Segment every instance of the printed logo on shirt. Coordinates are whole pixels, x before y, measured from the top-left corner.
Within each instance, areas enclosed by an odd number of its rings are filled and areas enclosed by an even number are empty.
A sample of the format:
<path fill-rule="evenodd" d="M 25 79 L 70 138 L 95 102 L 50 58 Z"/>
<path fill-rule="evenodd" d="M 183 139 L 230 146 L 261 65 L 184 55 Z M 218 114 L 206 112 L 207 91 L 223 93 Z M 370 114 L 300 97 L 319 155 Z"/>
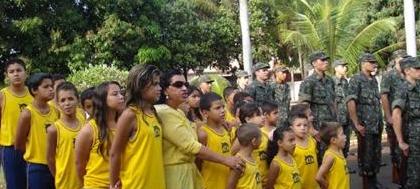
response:
<path fill-rule="evenodd" d="M 157 126 L 153 126 L 154 133 L 155 137 L 159 137 L 160 135 L 160 128 Z"/>
<path fill-rule="evenodd" d="M 26 106 L 27 108 L 27 104 L 23 103 L 22 104 L 18 104 L 19 106 L 20 112 L 22 112 L 22 111 Z"/>
<path fill-rule="evenodd" d="M 294 183 L 299 183 L 300 181 L 300 177 L 299 173 L 295 172 L 293 173 L 292 174 L 292 178 Z"/>
<path fill-rule="evenodd" d="M 314 163 L 314 157 L 311 155 L 307 155 L 306 157 L 306 154 L 304 158 L 305 160 L 305 165 L 309 165 Z"/>
<path fill-rule="evenodd" d="M 258 171 L 255 175 L 255 179 L 257 183 L 257 184 L 261 183 L 261 176 L 259 172 Z"/>
<path fill-rule="evenodd" d="M 228 143 L 224 142 L 222 144 L 221 142 L 222 153 L 229 153 L 230 151 L 230 147 Z"/>

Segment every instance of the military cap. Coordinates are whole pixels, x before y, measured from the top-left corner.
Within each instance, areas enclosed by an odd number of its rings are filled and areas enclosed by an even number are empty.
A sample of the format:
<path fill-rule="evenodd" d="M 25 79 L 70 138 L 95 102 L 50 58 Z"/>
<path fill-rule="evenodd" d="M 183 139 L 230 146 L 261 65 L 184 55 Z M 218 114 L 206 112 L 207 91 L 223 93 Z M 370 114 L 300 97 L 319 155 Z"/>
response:
<path fill-rule="evenodd" d="M 274 72 L 284 72 L 289 70 L 287 67 L 283 66 L 279 66 L 274 68 Z"/>
<path fill-rule="evenodd" d="M 251 75 L 247 73 L 249 72 L 242 70 L 237 70 L 235 73 L 236 76 L 239 77 L 244 77 L 249 76 Z"/>
<path fill-rule="evenodd" d="M 405 50 L 399 49 L 401 50 L 397 50 L 393 52 L 391 56 L 391 60 L 393 60 L 397 58 L 403 58 L 407 56 L 407 54 L 406 50 Z"/>
<path fill-rule="evenodd" d="M 420 68 L 420 62 L 417 58 L 413 57 L 405 57 L 407 58 L 403 58 L 400 62 L 401 66 L 402 69 L 411 68 Z"/>
<path fill-rule="evenodd" d="M 270 68 L 269 64 L 265 63 L 257 62 L 259 63 L 256 63 L 253 67 L 253 72 L 257 71 L 264 68 Z"/>
<path fill-rule="evenodd" d="M 377 62 L 375 57 L 373 57 L 375 56 L 369 53 L 364 53 L 360 56 L 359 61 L 359 63 L 368 62 Z"/>
<path fill-rule="evenodd" d="M 310 53 L 309 59 L 311 63 L 319 59 L 324 60 L 329 59 L 329 58 L 324 52 L 318 51 L 316 52 L 315 52 L 311 54 Z"/>
<path fill-rule="evenodd" d="M 347 65 L 347 64 L 344 60 L 340 59 L 339 60 L 335 60 L 333 63 L 333 67 L 336 67 L 340 65 Z"/>

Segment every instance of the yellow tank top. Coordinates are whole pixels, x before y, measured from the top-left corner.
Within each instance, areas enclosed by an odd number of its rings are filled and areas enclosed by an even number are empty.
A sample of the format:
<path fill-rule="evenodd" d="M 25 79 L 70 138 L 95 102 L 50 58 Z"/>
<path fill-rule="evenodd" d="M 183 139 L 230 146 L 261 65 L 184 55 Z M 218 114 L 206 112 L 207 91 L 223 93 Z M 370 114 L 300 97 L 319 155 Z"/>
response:
<path fill-rule="evenodd" d="M 347 165 L 346 160 L 343 155 L 337 153 L 331 150 L 327 150 L 324 155 L 324 157 L 328 156 L 332 156 L 334 159 L 333 165 L 331 167 L 327 175 L 328 187 L 328 189 L 338 189 L 336 188 L 343 189 L 350 189 L 350 178 Z"/>
<path fill-rule="evenodd" d="M 157 118 L 154 116 L 147 115 L 137 108 L 130 107 L 136 114 L 136 123 L 137 130 L 129 140 L 123 154 L 122 159 L 121 180 L 123 188 L 131 189 L 132 188 L 141 188 L 166 189 L 163 162 L 162 139 L 162 131 L 161 126 Z"/>
<path fill-rule="evenodd" d="M 236 188 L 237 189 L 262 189 L 262 179 L 257 165 L 256 162 L 252 162 L 242 158 L 245 162 L 245 168 L 243 173 L 237 183 Z M 241 156 L 239 155 L 238 155 L 239 157 Z"/>
<path fill-rule="evenodd" d="M 17 96 L 12 93 L 9 88 L 5 88 L 0 91 L 3 95 L 2 109 L 0 110 L 1 116 L 0 140 L 0 146 L 9 146 L 14 145 L 15 134 L 18 121 L 20 113 L 26 106 L 32 103 L 33 98 L 26 87 L 26 93 L 22 96 Z"/>
<path fill-rule="evenodd" d="M 314 138 L 310 136 L 308 138 L 308 142 L 306 147 L 301 146 L 297 144 L 294 152 L 293 155 L 294 158 L 298 167 L 301 176 L 302 182 L 302 188 L 305 189 L 316 189 L 320 187 L 315 179 L 318 169 L 317 155 L 316 146 L 316 142 Z"/>
<path fill-rule="evenodd" d="M 225 120 L 228 122 L 232 122 L 236 121 L 236 119 L 234 115 L 229 111 L 226 105 L 225 106 Z"/>
<path fill-rule="evenodd" d="M 274 189 L 300 189 L 302 188 L 301 183 L 301 179 L 297 165 L 294 159 L 292 163 L 293 164 L 290 164 L 284 161 L 277 156 L 275 156 L 273 160 L 274 161 L 278 164 L 280 168 L 280 172 L 278 176 L 277 177 L 276 182 L 274 186 Z"/>
<path fill-rule="evenodd" d="M 58 120 L 58 114 L 55 109 L 50 106 L 50 111 L 46 114 L 42 114 L 30 103 L 26 108 L 30 111 L 31 115 L 31 119 L 30 128 L 27 138 L 26 146 L 26 150 L 24 154 L 24 158 L 27 162 L 47 165 L 46 151 L 47 145 L 47 128 L 53 124 L 54 122 Z"/>
<path fill-rule="evenodd" d="M 203 161 L 201 172 L 204 180 L 205 189 L 214 189 L 218 188 L 222 189 L 226 187 L 227 181 L 229 174 L 229 167 L 220 164 L 207 161 Z M 207 147 L 213 151 L 226 157 L 231 155 L 231 141 L 229 133 L 225 130 L 223 130 L 223 134 L 216 133 L 214 130 L 206 125 L 201 127 L 203 131 L 207 133 Z"/>
<path fill-rule="evenodd" d="M 99 128 L 94 119 L 89 121 L 89 125 L 93 132 L 93 141 L 89 156 L 88 162 L 86 166 L 86 175 L 84 176 L 84 180 L 83 187 L 86 189 L 109 188 L 110 183 L 109 180 L 110 176 L 109 169 L 109 157 L 104 158 L 99 151 Z M 111 130 L 110 135 L 112 140 L 112 138 L 115 130 Z M 106 146 L 111 144 L 105 144 Z"/>
<path fill-rule="evenodd" d="M 268 172 L 267 156 L 266 152 L 268 144 L 268 135 L 264 134 L 264 132 L 260 132 L 262 133 L 261 138 L 261 143 L 258 149 L 254 150 L 252 154 L 254 159 L 255 159 L 261 175 L 261 177 L 264 181 L 266 178 L 266 176 Z M 261 127 L 260 130 L 262 131 Z"/>
<path fill-rule="evenodd" d="M 81 126 L 85 123 L 80 120 L 79 121 L 77 128 L 70 128 L 66 126 L 64 122 L 58 119 L 54 124 L 57 130 L 57 137 L 56 160 L 56 165 L 55 184 L 56 188 L 65 189 L 77 189 L 81 188 L 81 183 L 79 183 L 75 161 L 74 147 L 76 138 L 81 128 Z"/>

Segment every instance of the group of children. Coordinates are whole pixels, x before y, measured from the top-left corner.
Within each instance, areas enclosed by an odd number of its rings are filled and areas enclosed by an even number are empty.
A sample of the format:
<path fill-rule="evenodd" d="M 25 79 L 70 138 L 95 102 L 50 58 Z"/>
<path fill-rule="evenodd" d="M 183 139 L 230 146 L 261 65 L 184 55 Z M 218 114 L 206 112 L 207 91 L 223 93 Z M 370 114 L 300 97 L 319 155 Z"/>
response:
<path fill-rule="evenodd" d="M 113 81 L 107 81 L 85 91 L 79 96 L 76 86 L 62 78 L 45 73 L 34 73 L 26 80 L 25 65 L 20 59 L 12 59 L 6 63 L 6 75 L 8 79 L 8 86 L 0 91 L 1 120 L 0 141 L 3 152 L 3 165 L 8 188 L 29 188 L 34 189 L 63 188 L 171 188 L 164 183 L 164 166 L 162 157 L 165 152 L 162 148 L 162 130 L 159 118 L 153 106 L 161 95 L 159 80 L 160 71 L 154 66 L 135 66 L 130 72 L 127 82 L 125 98 L 122 92 L 122 85 Z M 227 87 L 223 98 L 212 92 L 204 94 L 197 90 L 191 89 L 185 116 L 198 125 L 197 133 L 199 142 L 211 150 L 225 156 L 238 156 L 244 161 L 241 168 L 231 169 L 226 166 L 197 158 L 196 164 L 202 174 L 205 189 L 242 188 L 256 189 L 265 188 L 314 189 L 318 188 L 341 189 L 350 188 L 349 178 L 346 162 L 342 152 L 346 139 L 341 126 L 334 122 L 323 123 L 318 138 L 311 130 L 312 118 L 310 108 L 305 104 L 298 104 L 291 108 L 288 124 L 277 126 L 278 112 L 278 105 L 268 102 L 258 106 L 246 92 L 238 92 L 234 87 Z M 317 161 L 317 142 L 316 137 L 329 146 L 321 163 Z"/>

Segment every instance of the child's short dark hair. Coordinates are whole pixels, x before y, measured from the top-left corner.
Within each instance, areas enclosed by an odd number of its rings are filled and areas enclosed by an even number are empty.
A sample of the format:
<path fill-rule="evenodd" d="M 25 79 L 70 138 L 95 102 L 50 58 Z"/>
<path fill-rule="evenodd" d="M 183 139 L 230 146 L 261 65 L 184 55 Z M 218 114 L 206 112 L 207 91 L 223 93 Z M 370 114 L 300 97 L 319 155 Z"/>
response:
<path fill-rule="evenodd" d="M 227 99 L 231 94 L 235 92 L 236 88 L 231 86 L 226 87 L 223 91 L 223 97 L 226 102 L 227 100 Z"/>
<path fill-rule="evenodd" d="M 75 98 L 79 98 L 78 93 L 78 91 L 74 84 L 70 82 L 62 82 L 64 83 L 60 83 L 57 87 L 55 92 L 56 96 L 55 94 L 57 101 L 58 99 L 58 95 L 60 91 L 73 91 L 75 96 L 77 97 Z"/>
<path fill-rule="evenodd" d="M 251 144 L 252 140 L 252 139 L 261 137 L 261 132 L 257 125 L 256 124 L 248 123 L 244 123 L 246 124 L 242 124 L 238 129 L 236 133 L 239 143 L 243 146 L 247 146 Z"/>
<path fill-rule="evenodd" d="M 48 79 L 52 80 L 52 78 L 50 74 L 46 73 L 33 73 L 35 74 L 31 74 L 29 78 L 27 79 L 26 84 L 28 88 L 31 95 L 34 96 L 33 91 L 38 90 L 38 88 L 42 83 L 44 79 Z"/>
<path fill-rule="evenodd" d="M 83 107 L 85 105 L 85 101 L 88 99 L 92 99 L 95 93 L 95 87 L 91 87 L 86 89 L 81 93 L 80 98 L 80 100 Z"/>
<path fill-rule="evenodd" d="M 222 97 L 221 97 L 217 94 L 213 92 L 208 92 L 210 93 L 203 94 L 200 99 L 199 106 L 200 104 L 200 109 L 205 110 L 210 110 L 211 106 L 214 101 L 222 100 Z"/>
<path fill-rule="evenodd" d="M 260 108 L 256 103 L 252 102 L 248 103 L 246 103 L 240 107 L 239 112 L 239 118 L 241 122 L 242 123 L 246 123 L 246 118 L 250 118 L 254 116 L 260 116 L 262 112 L 261 112 Z"/>
<path fill-rule="evenodd" d="M 274 111 L 278 109 L 278 105 L 275 103 L 266 101 L 262 104 L 261 108 L 263 112 L 263 113 L 268 114 L 269 114 Z"/>
<path fill-rule="evenodd" d="M 320 131 L 320 135 L 321 139 L 325 144 L 329 145 L 330 143 L 331 138 L 339 136 L 338 135 L 338 131 L 342 126 L 337 122 L 321 122 Z"/>
<path fill-rule="evenodd" d="M 243 92 L 239 92 L 235 94 L 233 99 L 235 103 L 236 102 L 242 101 L 244 100 L 248 97 L 251 97 L 249 93 Z"/>
<path fill-rule="evenodd" d="M 53 83 L 56 81 L 61 80 L 65 80 L 65 76 L 62 74 L 56 73 L 51 75 Z"/>
<path fill-rule="evenodd" d="M 290 126 L 291 126 L 296 119 L 307 119 L 309 118 L 305 115 L 307 114 L 301 113 L 293 113 L 295 114 L 290 114 L 288 118 L 288 122 Z"/>
<path fill-rule="evenodd" d="M 305 114 L 305 112 L 311 107 L 308 104 L 304 103 L 299 103 L 301 104 L 297 104 L 292 106 L 291 107 L 289 115 L 300 114 Z"/>
<path fill-rule="evenodd" d="M 25 70 L 26 70 L 24 61 L 22 59 L 16 58 L 12 58 L 8 60 L 7 60 L 5 64 L 5 72 L 7 72 L 7 68 L 8 69 L 10 65 L 17 64 L 21 65 L 24 69 Z"/>

